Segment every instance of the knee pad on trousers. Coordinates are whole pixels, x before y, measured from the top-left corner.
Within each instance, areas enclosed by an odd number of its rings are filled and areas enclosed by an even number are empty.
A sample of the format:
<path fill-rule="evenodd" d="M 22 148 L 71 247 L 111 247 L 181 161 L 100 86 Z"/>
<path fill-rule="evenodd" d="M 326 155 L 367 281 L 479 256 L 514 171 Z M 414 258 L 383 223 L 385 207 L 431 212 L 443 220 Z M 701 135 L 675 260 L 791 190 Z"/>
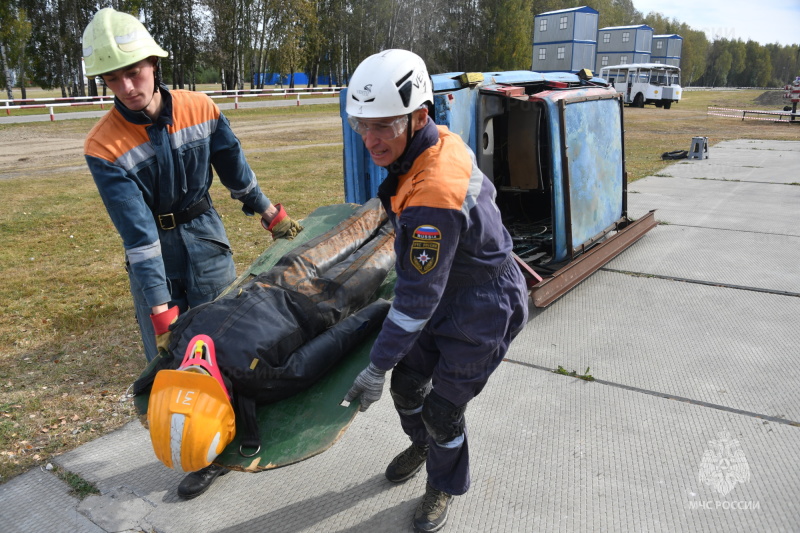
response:
<path fill-rule="evenodd" d="M 451 442 L 455 439 L 463 434 L 465 425 L 464 415 L 466 408 L 466 404 L 462 406 L 455 406 L 453 403 L 438 395 L 434 389 L 425 399 L 422 412 L 422 420 L 428 432 L 438 445 L 444 445 Z"/>
<path fill-rule="evenodd" d="M 396 409 L 402 414 L 413 414 L 420 411 L 424 400 L 430 390 L 430 380 L 423 375 L 401 364 L 395 367 L 391 376 L 390 390 Z"/>

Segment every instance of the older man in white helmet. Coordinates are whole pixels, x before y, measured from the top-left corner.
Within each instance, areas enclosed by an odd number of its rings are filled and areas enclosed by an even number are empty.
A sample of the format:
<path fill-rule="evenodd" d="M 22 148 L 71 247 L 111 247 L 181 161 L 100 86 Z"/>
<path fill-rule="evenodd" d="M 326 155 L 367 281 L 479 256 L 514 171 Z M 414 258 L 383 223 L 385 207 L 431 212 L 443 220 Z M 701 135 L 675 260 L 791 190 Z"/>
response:
<path fill-rule="evenodd" d="M 242 202 L 246 215 L 260 214 L 261 224 L 277 238 L 292 238 L 302 229 L 279 204 L 273 205 L 263 193 L 226 118 L 207 95 L 186 91 L 170 91 L 160 80 L 160 59 L 169 56 L 135 17 L 107 7 L 97 12 L 83 34 L 83 52 L 87 76 L 100 76 L 115 95 L 115 106 L 93 127 L 85 142 L 85 157 L 107 211 L 123 241 L 130 284 L 148 362 L 169 345 L 169 325 L 186 309 L 212 300 L 235 279 L 235 268 L 226 232 L 209 196 L 213 167 L 234 198 Z M 177 490 L 180 496 L 191 499 L 205 491 L 215 478 L 228 470 L 214 465 L 187 476 Z"/>
<path fill-rule="evenodd" d="M 387 50 L 366 58 L 355 71 L 348 86 L 346 109 L 350 125 L 360 135 L 374 163 L 389 170 L 377 193 L 394 227 L 397 277 L 394 301 L 371 352 L 369 366 L 361 372 L 344 399 L 350 401 L 360 397 L 361 411 L 381 397 L 387 370 L 392 369 L 391 394 L 403 428 L 412 445 L 393 459 L 384 473 L 390 482 L 403 482 L 415 475 L 426 463 L 428 477 L 425 495 L 416 510 L 413 522 L 416 531 L 439 531 L 445 524 L 452 496 L 464 494 L 470 486 L 468 443 L 464 414 L 468 402 L 478 394 L 503 358 L 512 340 L 527 321 L 527 288 L 522 274 L 512 258 L 512 242 L 494 200 L 497 191 L 489 179 L 477 168 L 472 153 L 459 136 L 429 119 L 429 107 L 433 102 L 431 81 L 422 58 L 406 50 Z"/>

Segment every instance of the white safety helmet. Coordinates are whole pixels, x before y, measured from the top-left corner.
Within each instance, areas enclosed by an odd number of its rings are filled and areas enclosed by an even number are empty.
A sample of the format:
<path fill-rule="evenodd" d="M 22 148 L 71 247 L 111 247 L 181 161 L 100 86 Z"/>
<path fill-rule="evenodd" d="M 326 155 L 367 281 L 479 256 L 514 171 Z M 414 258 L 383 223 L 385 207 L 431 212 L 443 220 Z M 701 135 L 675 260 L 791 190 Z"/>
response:
<path fill-rule="evenodd" d="M 396 49 L 389 49 L 370 56 L 361 62 L 353 74 L 348 85 L 346 111 L 349 116 L 360 118 L 378 118 L 407 115 L 427 103 L 433 103 L 432 82 L 423 59 L 411 51 Z"/>

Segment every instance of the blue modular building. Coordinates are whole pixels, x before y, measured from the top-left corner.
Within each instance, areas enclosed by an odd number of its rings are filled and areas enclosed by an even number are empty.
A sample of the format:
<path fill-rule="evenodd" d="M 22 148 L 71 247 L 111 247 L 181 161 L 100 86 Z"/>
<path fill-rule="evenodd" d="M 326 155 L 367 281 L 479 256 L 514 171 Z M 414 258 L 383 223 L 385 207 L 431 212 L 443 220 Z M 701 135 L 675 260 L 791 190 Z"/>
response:
<path fill-rule="evenodd" d="M 587 6 L 546 12 L 535 16 L 534 23 L 532 70 L 538 72 L 568 72 L 575 73 L 585 68 L 592 69 L 595 61 L 598 11 Z"/>
<path fill-rule="evenodd" d="M 597 35 L 595 71 L 599 71 L 602 67 L 622 64 L 641 63 L 651 62 L 651 55 L 654 29 L 647 24 L 609 27 L 599 29 Z"/>
<path fill-rule="evenodd" d="M 660 35 L 653 35 L 652 42 L 651 62 L 680 67 L 680 62 L 682 51 L 682 44 L 683 38 L 676 34 L 664 34 Z"/>

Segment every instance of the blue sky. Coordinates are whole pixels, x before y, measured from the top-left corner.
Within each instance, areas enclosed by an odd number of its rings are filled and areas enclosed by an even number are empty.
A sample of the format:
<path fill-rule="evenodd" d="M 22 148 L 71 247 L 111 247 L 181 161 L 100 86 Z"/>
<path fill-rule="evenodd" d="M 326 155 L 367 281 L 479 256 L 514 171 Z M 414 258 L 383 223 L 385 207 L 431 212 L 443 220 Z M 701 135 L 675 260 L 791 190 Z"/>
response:
<path fill-rule="evenodd" d="M 684 22 L 694 29 L 705 33 L 710 41 L 720 38 L 757 41 L 763 45 L 777 42 L 782 45 L 800 44 L 800 0 L 633 0 L 635 8 L 646 15 L 650 12 L 658 12 L 669 18 Z"/>

